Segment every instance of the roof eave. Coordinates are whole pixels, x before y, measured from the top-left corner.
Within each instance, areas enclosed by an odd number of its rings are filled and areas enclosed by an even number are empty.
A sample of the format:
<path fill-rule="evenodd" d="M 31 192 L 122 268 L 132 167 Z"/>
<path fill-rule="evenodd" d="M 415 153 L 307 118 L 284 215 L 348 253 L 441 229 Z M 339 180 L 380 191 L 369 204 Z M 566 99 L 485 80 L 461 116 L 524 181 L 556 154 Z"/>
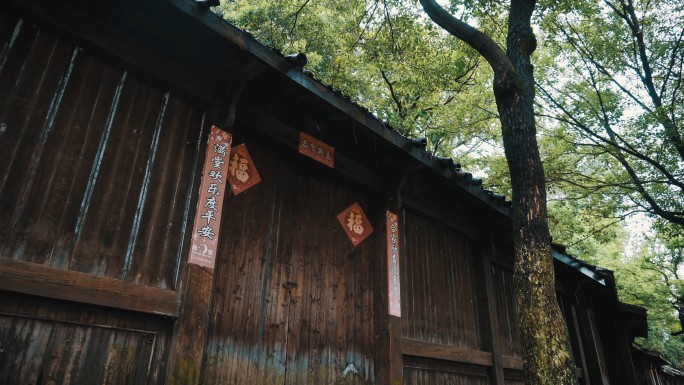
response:
<path fill-rule="evenodd" d="M 325 85 L 305 73 L 288 62 L 285 57 L 264 45 L 251 36 L 210 11 L 194 2 L 186 0 L 167 0 L 171 5 L 232 43 L 261 60 L 293 81 L 355 120 L 392 145 L 402 150 L 415 160 L 427 166 L 447 181 L 451 181 L 449 173 L 443 168 L 438 160 L 432 157 L 422 149 L 415 147 L 409 139 L 392 130 L 368 111 L 351 102 L 341 95 L 332 91 Z M 465 183 L 452 182 L 452 184 L 463 190 L 490 208 L 505 216 L 510 218 L 511 208 L 503 204 L 494 196 L 481 188 Z"/>

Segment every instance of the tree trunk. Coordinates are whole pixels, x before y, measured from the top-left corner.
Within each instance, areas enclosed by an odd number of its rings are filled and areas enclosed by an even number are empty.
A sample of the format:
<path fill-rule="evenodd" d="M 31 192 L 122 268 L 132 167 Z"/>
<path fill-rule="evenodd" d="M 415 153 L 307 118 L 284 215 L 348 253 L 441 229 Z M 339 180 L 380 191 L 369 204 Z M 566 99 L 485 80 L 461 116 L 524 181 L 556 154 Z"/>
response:
<path fill-rule="evenodd" d="M 515 263 L 514 274 L 515 295 L 518 307 L 525 376 L 527 385 L 556 384 L 576 384 L 565 324 L 555 296 L 555 282 L 547 215 L 544 175 L 536 140 L 532 101 L 533 90 L 520 90 L 506 95 L 497 92 L 497 105 L 502 125 L 504 145 L 510 171 L 513 191 L 513 227 Z"/>
<path fill-rule="evenodd" d="M 547 215 L 545 181 L 543 169 L 536 138 L 536 129 L 534 115 L 534 86 L 533 67 L 529 58 L 536 47 L 536 40 L 529 23 L 534 6 L 534 1 L 520 1 L 518 7 L 512 7 L 509 17 L 507 44 L 507 55 L 515 70 L 514 74 L 495 74 L 494 90 L 502 127 L 504 147 L 512 182 L 513 223 L 515 256 L 514 280 L 516 301 L 518 305 L 525 376 L 528 385 L 547 384 L 577 384 L 573 361 L 569 351 L 569 345 L 565 323 L 559 308 L 555 292 L 555 279 Z M 511 76 L 516 77 L 515 86 L 509 86 Z"/>
<path fill-rule="evenodd" d="M 567 329 L 556 299 L 555 280 L 548 224 L 544 173 L 536 139 L 536 129 L 534 115 L 534 87 L 533 68 L 530 58 L 536 47 L 536 41 L 529 22 L 536 3 L 532 0 L 512 0 L 508 26 L 507 49 L 504 55 L 501 49 L 491 38 L 450 15 L 433 0 L 420 0 L 427 14 L 439 25 L 478 51 L 488 62 L 494 70 L 494 93 L 502 127 L 504 146 L 512 183 L 513 222 L 515 263 L 514 274 L 515 295 L 518 306 L 526 385 L 566 385 L 577 384 L 572 357 L 570 353 Z"/>

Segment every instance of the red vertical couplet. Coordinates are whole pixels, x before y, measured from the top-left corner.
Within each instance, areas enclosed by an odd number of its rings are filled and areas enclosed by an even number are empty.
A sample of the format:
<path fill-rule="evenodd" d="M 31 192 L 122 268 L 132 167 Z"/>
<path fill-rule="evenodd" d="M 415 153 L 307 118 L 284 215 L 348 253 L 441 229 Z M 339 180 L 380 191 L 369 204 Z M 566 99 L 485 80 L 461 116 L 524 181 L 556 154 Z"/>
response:
<path fill-rule="evenodd" d="M 193 231 L 189 261 L 187 262 L 214 269 L 221 219 L 221 215 L 226 188 L 228 168 L 227 159 L 231 149 L 232 135 L 212 125 L 209 138 L 204 165 L 201 185 Z"/>
<path fill-rule="evenodd" d="M 388 283 L 388 310 L 390 315 L 401 317 L 400 274 L 399 238 L 398 219 L 396 214 L 386 211 L 386 218 L 387 240 L 387 261 Z"/>

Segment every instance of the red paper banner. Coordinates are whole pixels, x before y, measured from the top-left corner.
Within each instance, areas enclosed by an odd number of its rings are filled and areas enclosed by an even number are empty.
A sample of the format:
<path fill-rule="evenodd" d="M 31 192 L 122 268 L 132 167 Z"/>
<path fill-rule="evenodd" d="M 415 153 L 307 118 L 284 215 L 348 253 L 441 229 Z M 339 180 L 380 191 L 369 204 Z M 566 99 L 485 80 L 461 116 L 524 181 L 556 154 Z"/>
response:
<path fill-rule="evenodd" d="M 233 194 L 237 195 L 259 183 L 261 180 L 253 161 L 244 143 L 231 148 L 227 177 Z"/>
<path fill-rule="evenodd" d="M 361 207 L 358 203 L 354 203 L 337 216 L 338 220 L 342 226 L 354 246 L 357 246 L 373 232 L 373 228 L 367 218 Z"/>
<path fill-rule="evenodd" d="M 227 157 L 231 150 L 232 136 L 228 133 L 212 125 L 210 133 L 205 159 L 195 221 L 194 223 L 190 254 L 188 262 L 213 269 L 214 267 L 219 234 L 225 189 L 225 176 L 228 171 Z"/>
<path fill-rule="evenodd" d="M 386 214 L 387 241 L 387 263 L 388 285 L 388 309 L 389 315 L 401 317 L 400 275 L 399 233 L 398 228 L 398 222 L 397 215 L 387 211 Z"/>
<path fill-rule="evenodd" d="M 307 134 L 300 132 L 299 153 L 309 157 L 331 168 L 334 168 L 334 147 L 331 146 Z"/>

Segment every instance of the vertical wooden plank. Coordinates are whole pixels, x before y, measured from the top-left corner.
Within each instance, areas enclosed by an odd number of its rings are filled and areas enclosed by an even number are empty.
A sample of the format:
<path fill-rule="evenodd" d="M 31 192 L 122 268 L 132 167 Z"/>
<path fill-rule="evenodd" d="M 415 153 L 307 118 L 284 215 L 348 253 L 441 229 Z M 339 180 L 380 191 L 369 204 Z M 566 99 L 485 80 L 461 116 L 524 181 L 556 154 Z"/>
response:
<path fill-rule="evenodd" d="M 86 305 L 42 299 L 37 297 L 0 293 L 0 339 L 3 351 L 0 361 L 0 384 L 80 384 L 84 383 L 113 384 L 158 384 L 156 373 L 159 367 L 163 365 L 161 358 L 165 355 L 165 322 L 158 318 Z"/>
<path fill-rule="evenodd" d="M 521 352 L 519 332 L 517 321 L 517 309 L 513 292 L 513 273 L 511 269 L 492 262 L 492 271 L 494 282 L 495 297 L 496 301 L 499 324 L 499 332 L 501 344 L 501 350 L 502 354 L 515 357 L 521 357 Z"/>
<path fill-rule="evenodd" d="M 630 334 L 628 330 L 628 325 L 618 321 L 620 323 L 615 330 L 617 338 L 617 348 L 624 364 L 625 376 L 627 380 L 627 385 L 638 385 L 636 369 L 630 352 L 631 348 L 630 339 Z"/>
<path fill-rule="evenodd" d="M 182 385 L 198 384 L 204 350 L 205 337 L 208 326 L 208 310 L 210 306 L 213 278 L 213 269 L 190 264 L 187 268 L 186 286 L 179 317 L 174 328 L 173 338 L 167 374 L 166 383 Z"/>
<path fill-rule="evenodd" d="M 496 293 L 493 280 L 494 269 L 491 261 L 492 255 L 483 247 L 481 247 L 481 267 L 477 274 L 484 277 L 484 284 L 485 290 L 484 295 L 486 303 L 486 311 L 488 315 L 488 322 L 486 322 L 489 329 L 489 343 L 493 359 L 493 367 L 490 369 L 495 385 L 505 385 L 505 381 L 502 363 L 501 332 L 499 329 L 499 316 L 495 293 Z"/>
<path fill-rule="evenodd" d="M 402 347 L 402 319 L 398 317 L 389 315 L 388 288 L 390 284 L 388 275 L 386 211 L 390 209 L 393 200 L 387 194 L 385 201 L 378 205 L 378 210 L 371 217 L 375 227 L 375 232 L 372 236 L 374 243 L 373 271 L 378 272 L 374 281 L 375 301 L 375 325 L 376 335 L 375 340 L 376 352 L 375 363 L 377 384 L 386 385 L 399 385 L 404 383 Z M 402 297 L 402 311 L 404 316 L 409 312 Z M 410 290 L 410 286 L 406 285 L 406 281 L 401 281 L 402 291 Z M 401 265 L 400 272 L 404 277 L 406 265 Z M 400 249 L 400 261 L 405 261 L 404 254 Z M 401 228 L 400 233 L 402 237 L 407 233 Z M 405 244 L 400 237 L 399 245 Z M 402 218 L 397 221 L 402 224 Z"/>
<path fill-rule="evenodd" d="M 253 189 L 243 194 L 227 197 L 225 207 L 231 214 L 222 220 L 222 234 L 215 276 L 211 319 L 202 378 L 203 384 L 280 383 L 284 381 L 289 306 L 291 306 L 289 292 L 282 285 L 290 280 L 292 245 L 292 236 L 299 227 L 295 213 L 296 204 L 286 204 L 297 200 L 297 187 L 282 161 L 278 162 L 267 150 L 251 141 L 247 145 L 264 181 Z M 237 135 L 234 143 L 241 143 L 245 140 Z"/>
<path fill-rule="evenodd" d="M 586 357 L 587 367 L 588 372 L 584 376 L 589 378 L 590 383 L 601 384 L 608 381 L 608 374 L 600 363 L 605 363 L 605 359 L 602 355 L 601 343 L 599 334 L 594 323 L 589 314 L 589 308 L 586 303 L 586 299 L 582 298 L 579 303 L 575 306 L 576 314 L 579 325 L 579 330 L 580 336 Z"/>

